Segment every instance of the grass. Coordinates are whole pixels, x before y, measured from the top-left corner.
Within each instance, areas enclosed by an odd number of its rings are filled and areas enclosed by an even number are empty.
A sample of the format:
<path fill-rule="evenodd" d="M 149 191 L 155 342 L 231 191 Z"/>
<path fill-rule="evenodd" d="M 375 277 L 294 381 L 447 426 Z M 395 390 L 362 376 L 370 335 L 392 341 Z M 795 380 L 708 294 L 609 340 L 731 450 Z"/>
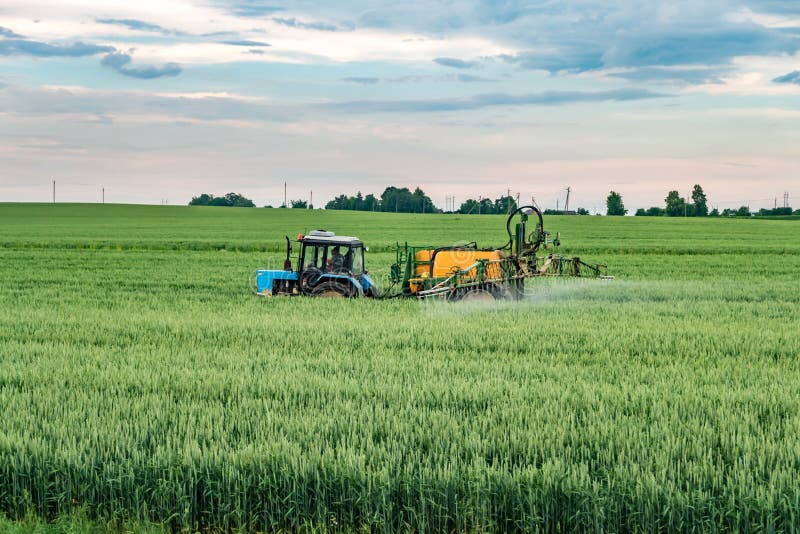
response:
<path fill-rule="evenodd" d="M 800 507 L 800 368 L 800 335 L 796 314 L 800 300 L 800 226 L 794 221 L 584 217 L 547 217 L 546 228 L 561 231 L 565 252 L 607 263 L 616 281 L 537 281 L 525 302 L 467 306 L 409 301 L 323 301 L 308 299 L 257 299 L 247 284 L 255 267 L 281 263 L 282 237 L 322 227 L 361 237 L 370 247 L 366 267 L 385 279 L 394 241 L 447 243 L 475 239 L 482 245 L 504 243 L 503 217 L 338 213 L 256 209 L 0 204 L 0 510 L 12 519 L 68 517 L 77 506 L 93 521 L 151 525 L 177 529 L 321 530 L 797 530 Z"/>

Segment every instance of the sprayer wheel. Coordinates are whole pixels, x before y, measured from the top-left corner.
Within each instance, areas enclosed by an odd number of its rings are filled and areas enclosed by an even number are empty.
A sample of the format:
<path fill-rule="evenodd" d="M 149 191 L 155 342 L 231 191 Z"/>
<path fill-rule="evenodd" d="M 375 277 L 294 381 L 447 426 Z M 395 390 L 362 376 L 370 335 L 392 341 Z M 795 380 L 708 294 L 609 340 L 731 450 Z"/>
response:
<path fill-rule="evenodd" d="M 494 301 L 495 299 L 494 295 L 486 289 L 480 288 L 476 288 L 474 289 L 470 289 L 461 295 L 459 301 L 464 302 L 483 302 Z"/>

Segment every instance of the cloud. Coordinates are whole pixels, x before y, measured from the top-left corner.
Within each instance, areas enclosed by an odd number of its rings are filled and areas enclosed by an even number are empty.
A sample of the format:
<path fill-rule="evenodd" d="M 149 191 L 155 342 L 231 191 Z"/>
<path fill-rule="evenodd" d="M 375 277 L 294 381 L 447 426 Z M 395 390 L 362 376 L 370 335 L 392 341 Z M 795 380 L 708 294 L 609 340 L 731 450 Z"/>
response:
<path fill-rule="evenodd" d="M 33 87 L 10 84 L 0 91 L 0 109 L 19 116 L 42 117 L 67 117 L 70 121 L 79 119 L 95 121 L 100 117 L 116 122 L 123 119 L 143 122 L 154 121 L 175 121 L 179 120 L 223 123 L 233 121 L 245 122 L 260 121 L 296 121 L 305 114 L 304 109 L 293 106 L 266 104 L 258 98 L 232 93 L 156 93 L 141 91 L 98 90 L 82 87 L 61 87 L 57 86 Z"/>
<path fill-rule="evenodd" d="M 24 36 L 17 34 L 10 29 L 2 26 L 0 26 L 0 36 L 10 38 L 21 38 Z"/>
<path fill-rule="evenodd" d="M 774 14 L 800 14 L 800 4 L 794 1 L 778 0 L 749 0 L 748 7 L 754 10 Z"/>
<path fill-rule="evenodd" d="M 671 96 L 640 89 L 621 89 L 598 92 L 554 91 L 517 95 L 502 93 L 484 94 L 463 98 L 452 98 L 421 100 L 370 101 L 353 101 L 322 105 L 323 108 L 344 112 L 374 113 L 379 112 L 439 112 L 473 110 L 501 106 L 557 106 L 571 103 L 637 100 Z"/>
<path fill-rule="evenodd" d="M 120 25 L 132 30 L 145 31 L 167 34 L 176 33 L 157 24 L 150 23 L 135 19 L 96 19 L 96 22 L 109 25 Z"/>
<path fill-rule="evenodd" d="M 280 6 L 276 6 L 270 3 L 259 0 L 242 0 L 233 2 L 221 2 L 219 7 L 222 7 L 235 16 L 244 17 L 261 17 L 268 14 L 282 11 L 286 8 Z"/>
<path fill-rule="evenodd" d="M 775 78 L 771 81 L 778 83 L 783 83 L 800 84 L 800 70 L 796 70 L 781 76 Z"/>
<path fill-rule="evenodd" d="M 523 69 L 532 70 L 543 70 L 551 73 L 566 72 L 582 72 L 602 68 L 604 64 L 602 58 L 602 49 L 594 45 L 587 43 L 583 46 L 575 46 L 571 44 L 564 43 L 554 52 L 535 52 L 527 51 L 512 55 L 505 54 L 496 57 L 508 63 L 516 65 Z"/>
<path fill-rule="evenodd" d="M 424 75 L 410 75 L 398 77 L 385 78 L 371 77 L 357 77 L 357 76 L 341 78 L 342 81 L 363 85 L 372 85 L 380 83 L 412 83 L 435 82 L 456 82 L 467 83 L 494 82 L 494 79 L 466 74 L 459 74 L 455 75 L 444 75 L 440 76 Z"/>
<path fill-rule="evenodd" d="M 295 18 L 289 18 L 273 17 L 271 20 L 276 23 L 285 26 L 294 28 L 333 32 L 340 31 L 350 31 L 354 29 L 354 25 L 350 23 L 338 26 L 334 24 L 322 22 L 307 22 L 301 21 Z"/>
<path fill-rule="evenodd" d="M 141 79 L 152 79 L 164 77 L 176 76 L 182 72 L 182 68 L 177 63 L 168 63 L 161 66 L 153 66 L 137 67 L 129 66 L 132 60 L 130 55 L 123 53 L 113 53 L 105 56 L 101 62 L 102 65 L 110 67 L 125 76 Z"/>
<path fill-rule="evenodd" d="M 341 79 L 343 81 L 363 85 L 371 85 L 379 83 L 380 79 L 376 77 L 346 77 Z"/>
<path fill-rule="evenodd" d="M 469 83 L 490 82 L 497 81 L 492 79 L 479 76 L 472 75 L 466 74 L 458 74 L 455 78 L 458 82 Z"/>
<path fill-rule="evenodd" d="M 461 69 L 469 69 L 477 66 L 477 63 L 473 61 L 467 61 L 455 58 L 443 57 L 439 57 L 432 60 L 438 64 L 447 67 Z"/>
<path fill-rule="evenodd" d="M 679 82 L 695 84 L 723 83 L 722 77 L 731 71 L 727 68 L 706 67 L 698 68 L 672 68 L 650 67 L 641 67 L 617 72 L 609 72 L 607 76 L 631 81 L 672 82 Z"/>
<path fill-rule="evenodd" d="M 643 33 L 618 41 L 605 51 L 602 58 L 604 65 L 611 66 L 631 66 L 711 65 L 728 64 L 734 57 L 749 55 L 769 55 L 779 53 L 793 53 L 800 48 L 800 40 L 781 32 L 772 31 L 761 27 L 749 24 L 715 26 L 713 27 L 696 27 L 660 33 Z"/>
<path fill-rule="evenodd" d="M 0 41 L 0 56 L 21 55 L 27 55 L 37 57 L 75 57 L 90 56 L 102 53 L 114 52 L 116 48 L 109 46 L 103 46 L 78 42 L 68 45 L 52 45 L 42 42 L 20 39 L 5 39 Z"/>
<path fill-rule="evenodd" d="M 222 41 L 223 45 L 224 44 L 235 46 L 252 47 L 268 47 L 272 45 L 264 42 L 248 40 L 231 40 L 229 41 Z"/>

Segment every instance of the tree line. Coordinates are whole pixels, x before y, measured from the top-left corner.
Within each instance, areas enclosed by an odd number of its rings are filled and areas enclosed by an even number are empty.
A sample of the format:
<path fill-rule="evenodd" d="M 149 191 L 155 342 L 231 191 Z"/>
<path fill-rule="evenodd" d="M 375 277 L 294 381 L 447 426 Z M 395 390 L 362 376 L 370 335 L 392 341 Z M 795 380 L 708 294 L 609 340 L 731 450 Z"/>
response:
<path fill-rule="evenodd" d="M 443 213 L 441 209 L 435 207 L 431 199 L 418 186 L 413 192 L 407 187 L 400 188 L 389 185 L 379 197 L 371 194 L 364 196 L 359 191 L 355 196 L 339 195 L 325 205 L 326 210 L 376 211 L 404 213 Z M 689 199 L 680 196 L 677 190 L 668 191 L 664 207 L 656 206 L 636 209 L 635 216 L 703 217 L 710 216 L 781 216 L 800 215 L 800 210 L 793 211 L 791 207 L 779 207 L 751 212 L 748 206 L 742 206 L 737 209 L 725 209 L 721 212 L 716 208 L 709 211 L 707 197 L 701 185 L 696 184 L 693 188 Z M 514 197 L 506 195 L 493 200 L 489 198 L 466 199 L 454 213 L 479 215 L 506 214 L 518 208 Z M 231 192 L 223 196 L 204 193 L 192 198 L 188 205 L 202 206 L 255 207 L 255 203 L 241 194 Z M 621 216 L 628 213 L 620 193 L 611 190 L 606 200 L 606 215 Z M 297 209 L 314 209 L 306 200 L 290 200 L 289 207 Z M 568 213 L 561 210 L 546 209 L 543 213 L 547 215 L 558 215 Z M 589 211 L 582 207 L 567 214 L 588 215 Z"/>
<path fill-rule="evenodd" d="M 677 190 L 669 191 L 665 199 L 665 205 L 663 208 L 655 206 L 648 208 L 639 208 L 635 213 L 636 216 L 668 216 L 695 217 L 718 216 L 719 212 L 716 208 L 709 213 L 707 198 L 702 188 L 699 184 L 695 184 L 691 194 L 691 201 L 681 196 Z"/>
<path fill-rule="evenodd" d="M 235 207 L 255 207 L 255 203 L 251 200 L 239 194 L 231 192 L 223 196 L 218 197 L 211 194 L 204 193 L 194 197 L 192 199 L 188 204 L 192 206 L 212 206 Z"/>
<path fill-rule="evenodd" d="M 778 207 L 771 209 L 764 208 L 752 213 L 748 206 L 742 206 L 736 209 L 725 209 L 721 212 L 716 208 L 709 211 L 707 197 L 701 185 L 697 184 L 693 188 L 690 199 L 681 196 L 677 190 L 669 191 L 665 199 L 664 207 L 655 206 L 648 208 L 638 208 L 634 216 L 702 217 L 731 216 L 749 217 L 754 215 L 764 216 L 800 215 L 800 210 L 793 211 L 791 207 Z M 625 215 L 628 210 L 624 208 L 621 195 L 612 190 L 607 198 L 607 215 Z"/>
<path fill-rule="evenodd" d="M 378 199 L 370 193 L 364 197 L 359 191 L 355 196 L 339 195 L 325 205 L 325 210 L 333 210 L 375 211 L 405 213 L 434 213 L 442 211 L 435 207 L 431 199 L 418 187 L 412 192 L 407 187 L 399 188 L 392 186 L 386 188 Z"/>

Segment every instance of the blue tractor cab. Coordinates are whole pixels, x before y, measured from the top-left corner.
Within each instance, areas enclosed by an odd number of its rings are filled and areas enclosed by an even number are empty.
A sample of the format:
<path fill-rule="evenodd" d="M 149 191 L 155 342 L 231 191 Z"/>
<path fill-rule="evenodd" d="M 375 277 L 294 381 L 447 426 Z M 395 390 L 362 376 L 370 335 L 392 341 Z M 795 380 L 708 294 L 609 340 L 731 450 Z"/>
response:
<path fill-rule="evenodd" d="M 291 240 L 286 236 L 287 252 L 283 270 L 256 270 L 257 294 L 264 296 L 291 295 L 301 295 L 331 298 L 378 297 L 378 290 L 367 274 L 364 262 L 364 244 L 359 238 L 347 236 L 337 236 L 332 232 L 321 230 L 313 230 L 307 236 L 299 235 L 297 241 L 301 245 L 296 265 L 296 269 L 292 269 L 291 252 Z"/>

